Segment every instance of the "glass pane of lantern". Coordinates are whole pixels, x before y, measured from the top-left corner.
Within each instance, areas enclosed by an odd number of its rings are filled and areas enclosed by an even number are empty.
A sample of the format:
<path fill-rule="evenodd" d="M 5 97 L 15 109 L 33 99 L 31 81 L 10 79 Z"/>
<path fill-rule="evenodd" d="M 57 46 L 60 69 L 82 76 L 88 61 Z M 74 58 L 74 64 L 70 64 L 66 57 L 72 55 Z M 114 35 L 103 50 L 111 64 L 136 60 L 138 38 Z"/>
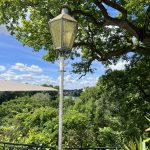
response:
<path fill-rule="evenodd" d="M 77 31 L 77 23 L 75 23 L 75 28 L 74 29 L 72 38 L 70 42 L 70 47 L 71 49 L 74 43 L 75 37 L 76 39 Z"/>
<path fill-rule="evenodd" d="M 76 36 L 76 33 L 75 32 L 77 27 L 77 23 L 72 21 L 69 21 L 65 19 L 63 21 L 63 32 L 64 30 L 63 34 L 64 32 L 63 39 L 63 47 L 66 48 L 72 48 L 73 43 Z"/>
<path fill-rule="evenodd" d="M 60 22 L 62 22 L 60 20 L 56 20 L 50 23 L 50 28 L 52 36 L 53 42 L 55 48 L 58 49 L 61 47 L 61 26 Z"/>

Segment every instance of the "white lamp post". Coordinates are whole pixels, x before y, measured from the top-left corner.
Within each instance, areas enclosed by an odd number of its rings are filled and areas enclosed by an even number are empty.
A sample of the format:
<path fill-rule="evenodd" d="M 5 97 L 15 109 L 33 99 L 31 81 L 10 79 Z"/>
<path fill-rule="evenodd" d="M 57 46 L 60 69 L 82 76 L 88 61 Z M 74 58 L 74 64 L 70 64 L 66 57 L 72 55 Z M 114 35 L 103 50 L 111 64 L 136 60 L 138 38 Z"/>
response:
<path fill-rule="evenodd" d="M 64 55 L 66 51 L 67 50 L 72 48 L 76 36 L 77 30 L 77 21 L 69 15 L 68 16 L 68 11 L 67 6 L 64 6 L 60 15 L 59 15 L 53 19 L 49 21 L 50 29 L 52 37 L 54 48 L 59 51 L 60 61 L 60 82 L 59 91 L 60 95 L 59 108 L 59 134 L 58 149 L 61 150 L 62 150 L 62 121 L 63 103 L 63 99 L 64 81 Z"/>

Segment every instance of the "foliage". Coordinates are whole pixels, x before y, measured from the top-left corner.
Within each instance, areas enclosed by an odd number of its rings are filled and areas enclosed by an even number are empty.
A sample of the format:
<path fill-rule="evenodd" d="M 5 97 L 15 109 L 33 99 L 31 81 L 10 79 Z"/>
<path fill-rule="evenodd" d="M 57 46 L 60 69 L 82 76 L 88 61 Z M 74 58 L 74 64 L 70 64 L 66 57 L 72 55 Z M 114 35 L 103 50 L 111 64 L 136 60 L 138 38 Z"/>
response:
<path fill-rule="evenodd" d="M 144 140 L 142 141 L 141 137 L 140 140 L 134 140 L 136 141 L 131 140 L 128 145 L 124 145 L 124 146 L 123 150 L 148 150 L 148 146 L 147 148 L 145 144 L 147 142 Z M 150 137 L 149 140 L 150 142 Z M 147 139 L 147 141 L 148 141 L 148 140 Z"/>
<path fill-rule="evenodd" d="M 34 91 L 30 92 L 31 91 L 25 92 L 20 92 L 22 91 L 16 92 L 10 92 L 6 91 L 2 92 L 1 90 L 0 95 L 0 104 L 6 101 L 8 101 L 12 99 L 14 99 L 18 97 L 26 96 L 28 96 L 26 95 L 31 96 L 35 94 L 39 92 Z M 51 99 L 55 100 L 57 97 L 57 92 L 51 91 L 47 92 L 40 92 L 43 93 L 48 93 L 50 95 Z"/>
<path fill-rule="evenodd" d="M 150 114 L 147 114 L 146 118 L 149 122 L 150 124 Z M 150 126 L 149 124 L 149 128 L 148 128 L 144 131 L 150 131 Z"/>
<path fill-rule="evenodd" d="M 57 130 L 54 131 L 50 129 L 52 129 L 56 126 L 57 122 L 57 109 L 55 108 L 50 107 L 51 105 L 54 106 L 54 105 L 48 94 L 46 94 L 38 93 L 30 97 L 25 97 L 17 98 L 17 99 L 6 102 L 5 102 L 1 105 L 0 114 L 1 122 L 1 126 L 0 128 L 2 133 L 1 138 L 4 141 L 18 142 L 25 143 L 33 143 L 31 142 L 40 143 L 45 143 L 45 142 L 51 145 L 55 144 L 56 146 L 57 137 L 56 139 L 57 131 Z M 51 133 L 53 134 L 48 134 L 48 130 Z M 51 143 L 51 139 L 53 139 L 52 141 Z"/>
<path fill-rule="evenodd" d="M 88 136 L 89 136 L 88 132 L 88 128 L 87 124 L 88 122 L 86 114 L 78 112 L 79 111 L 73 110 L 69 110 L 65 113 L 64 118 L 64 145 L 71 148 L 80 146 L 85 145 L 86 145 L 87 142 L 88 144 Z"/>
<path fill-rule="evenodd" d="M 120 146 L 132 139 L 137 139 L 141 136 L 144 139 L 149 140 L 149 133 L 144 130 L 149 126 L 149 122 L 145 118 L 149 112 L 150 108 L 149 102 L 150 92 L 149 88 L 150 82 L 150 63 L 149 58 L 143 57 L 135 57 L 134 62 L 127 66 L 125 70 L 117 71 L 108 70 L 106 75 L 100 77 L 95 87 L 90 87 L 85 89 L 78 98 L 74 100 L 70 99 L 64 99 L 63 120 L 63 147 L 84 147 L 88 145 L 92 147 L 103 146 Z M 0 106 L 0 140 L 4 141 L 26 143 L 47 144 L 50 146 L 57 147 L 58 135 L 58 99 L 54 100 L 49 94 L 37 93 L 37 94 L 30 96 L 19 97 L 13 100 L 3 102 Z M 136 146 L 135 141 L 129 143 Z"/>
<path fill-rule="evenodd" d="M 74 72 L 77 73 L 92 71 L 91 65 L 94 60 L 101 61 L 106 64 L 111 63 L 110 59 L 111 60 L 116 61 L 122 56 L 126 59 L 128 58 L 127 54 L 130 52 L 147 55 L 150 55 L 149 49 L 150 45 L 149 40 L 150 42 L 150 4 L 148 0 L 142 0 L 138 1 L 134 0 L 112 0 L 114 1 L 106 0 L 82 0 L 78 1 L 70 0 L 66 0 L 62 1 L 58 0 L 46 0 L 42 1 L 34 0 L 28 0 L 24 1 L 20 0 L 0 0 L 0 24 L 4 24 L 10 32 L 13 35 L 24 45 L 30 46 L 36 51 L 43 49 L 47 51 L 47 55 L 43 57 L 45 60 L 53 62 L 58 59 L 58 52 L 54 50 L 52 44 L 52 40 L 49 29 L 48 21 L 56 16 L 60 13 L 60 6 L 67 2 L 70 8 L 70 14 L 73 15 L 78 22 L 78 33 L 76 41 L 73 50 L 66 52 L 66 58 L 70 58 L 72 59 L 76 56 L 80 56 L 82 61 L 74 64 Z M 77 49 L 81 49 L 82 55 L 78 53 Z M 134 43 L 132 38 L 134 37 Z"/>
<path fill-rule="evenodd" d="M 7 92 L 7 91 L 6 92 L 0 92 L 0 104 L 5 101 L 9 101 L 10 99 L 15 99 L 16 97 L 21 97 L 25 95 L 27 95 L 27 94 L 32 95 L 33 94 L 33 92 L 29 92 L 27 93 L 27 92 Z M 29 93 L 30 93 L 30 94 Z M 31 94 L 32 93 L 32 94 Z"/>
<path fill-rule="evenodd" d="M 137 140 L 137 138 L 134 142 L 133 140 L 129 141 L 130 142 L 122 147 L 124 147 L 123 150 L 150 150 L 148 148 L 150 145 L 149 146 L 150 138 L 148 138 L 144 140 L 143 141 L 141 137 L 140 140 Z M 146 118 L 148 121 L 150 120 L 146 117 Z M 149 131 L 148 128 L 147 131 Z M 149 117 L 149 114 L 148 115 Z"/>

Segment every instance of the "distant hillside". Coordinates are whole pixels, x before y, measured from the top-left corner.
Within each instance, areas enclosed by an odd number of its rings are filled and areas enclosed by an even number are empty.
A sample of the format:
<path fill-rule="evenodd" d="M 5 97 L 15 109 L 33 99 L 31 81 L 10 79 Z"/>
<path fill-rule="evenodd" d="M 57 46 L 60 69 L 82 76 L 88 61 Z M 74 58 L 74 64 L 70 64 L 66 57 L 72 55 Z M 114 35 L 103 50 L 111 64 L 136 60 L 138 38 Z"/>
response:
<path fill-rule="evenodd" d="M 79 97 L 81 93 L 83 90 L 84 89 L 76 89 L 72 90 L 64 90 L 64 96 L 68 96 Z"/>
<path fill-rule="evenodd" d="M 68 96 L 79 97 L 81 93 L 82 91 L 83 93 L 83 89 L 75 89 L 71 90 L 67 89 L 67 91 L 65 88 L 64 92 L 64 96 Z M 56 86 L 44 84 L 41 86 L 56 88 L 54 89 L 59 89 L 59 86 Z"/>

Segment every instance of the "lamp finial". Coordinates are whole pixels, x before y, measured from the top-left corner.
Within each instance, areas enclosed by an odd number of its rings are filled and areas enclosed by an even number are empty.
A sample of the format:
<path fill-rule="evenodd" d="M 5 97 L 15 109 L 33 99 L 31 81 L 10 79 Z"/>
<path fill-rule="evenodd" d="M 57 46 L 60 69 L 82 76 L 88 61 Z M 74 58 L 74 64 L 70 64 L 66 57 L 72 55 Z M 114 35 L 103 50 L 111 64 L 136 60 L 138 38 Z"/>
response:
<path fill-rule="evenodd" d="M 66 13 L 64 14 L 68 14 L 70 10 L 70 8 L 67 3 L 67 2 L 62 6 L 61 13 L 63 14 Z"/>

